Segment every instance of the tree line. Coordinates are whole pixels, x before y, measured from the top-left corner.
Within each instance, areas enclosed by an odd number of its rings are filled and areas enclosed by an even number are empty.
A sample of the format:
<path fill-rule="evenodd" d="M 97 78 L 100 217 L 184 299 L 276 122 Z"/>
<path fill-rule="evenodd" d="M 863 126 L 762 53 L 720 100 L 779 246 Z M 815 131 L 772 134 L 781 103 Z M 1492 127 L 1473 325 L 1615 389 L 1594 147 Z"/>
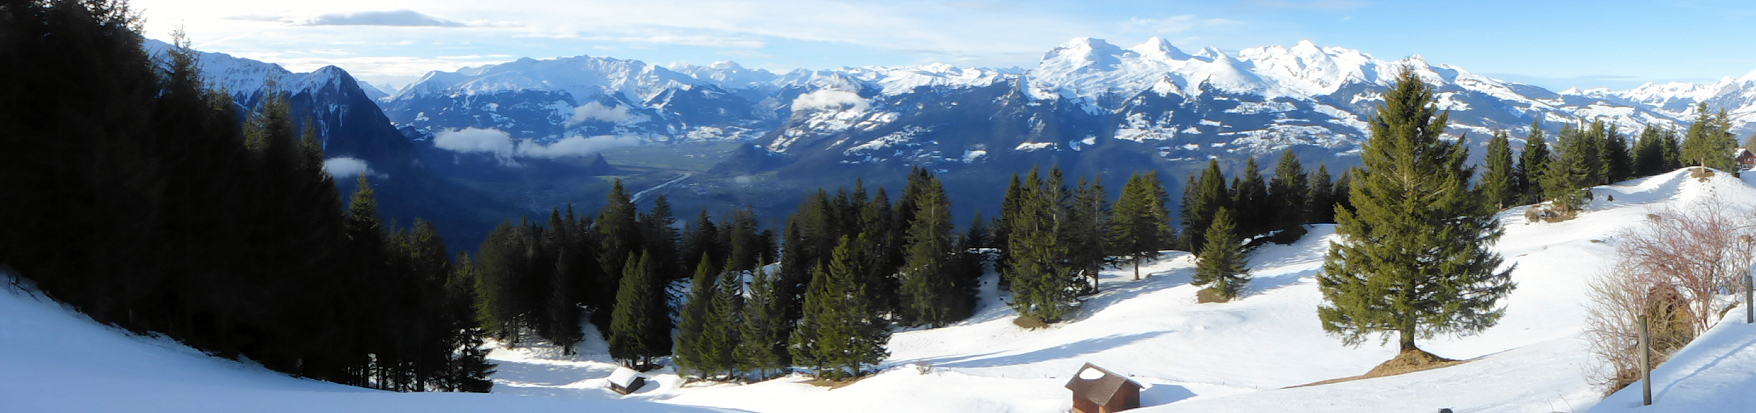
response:
<path fill-rule="evenodd" d="M 156 332 L 213 355 L 252 360 L 270 369 L 302 377 L 397 391 L 488 391 L 492 369 L 479 348 L 482 338 L 471 316 L 472 290 L 450 264 L 444 245 L 431 223 L 417 222 L 407 229 L 380 222 L 366 177 L 345 208 L 324 163 L 322 145 L 311 121 L 297 122 L 283 92 L 272 91 L 263 104 L 242 114 L 227 92 L 205 89 L 195 53 L 180 36 L 167 61 L 154 61 L 143 51 L 138 17 L 121 1 L 6 1 L 0 7 L 0 74 L 18 81 L 0 90 L 0 147 L 0 187 L 0 264 L 35 282 L 39 290 L 101 322 L 138 332 Z"/>

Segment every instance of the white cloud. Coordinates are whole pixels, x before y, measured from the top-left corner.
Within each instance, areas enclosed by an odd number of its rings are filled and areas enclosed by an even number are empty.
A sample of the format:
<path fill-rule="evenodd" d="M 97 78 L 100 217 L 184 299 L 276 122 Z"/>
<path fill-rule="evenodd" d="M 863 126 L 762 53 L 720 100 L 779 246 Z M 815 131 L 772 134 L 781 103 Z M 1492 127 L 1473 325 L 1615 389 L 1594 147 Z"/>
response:
<path fill-rule="evenodd" d="M 543 145 L 530 141 L 520 141 L 517 152 L 520 157 L 546 158 L 559 158 L 573 156 L 586 156 L 611 148 L 633 146 L 637 146 L 640 141 L 632 137 L 620 137 L 604 135 L 591 137 L 577 136 L 569 137 L 547 145 Z"/>
<path fill-rule="evenodd" d="M 389 26 L 412 27 L 426 26 L 431 27 L 461 27 L 466 25 L 462 23 L 432 16 L 409 10 L 394 10 L 392 11 L 367 11 L 352 13 L 344 13 L 326 14 L 310 17 L 296 24 L 312 26 Z"/>
<path fill-rule="evenodd" d="M 839 110 L 848 109 L 847 105 L 852 105 L 852 110 L 865 111 L 870 109 L 870 103 L 865 99 L 854 93 L 845 91 L 825 89 L 801 95 L 792 102 L 791 109 L 795 112 L 811 109 L 826 109 Z"/>
<path fill-rule="evenodd" d="M 572 116 L 567 122 L 567 126 L 573 126 L 588 120 L 599 120 L 618 124 L 631 121 L 641 116 L 631 113 L 628 107 L 619 105 L 612 107 L 606 106 L 596 102 L 590 102 L 585 105 L 576 107 Z"/>
<path fill-rule="evenodd" d="M 477 128 L 468 128 L 440 131 L 433 141 L 437 147 L 455 152 L 470 153 L 491 153 L 504 165 L 518 166 L 517 158 L 560 158 L 572 156 L 586 156 L 610 148 L 632 146 L 638 145 L 640 141 L 632 137 L 600 136 L 587 137 L 581 136 L 573 136 L 548 144 L 539 143 L 529 140 L 519 140 L 511 138 L 510 134 L 502 130 Z"/>
<path fill-rule="evenodd" d="M 380 173 L 373 172 L 368 163 L 360 159 L 349 157 L 338 157 L 325 160 L 323 168 L 337 179 L 351 179 L 358 176 L 362 173 L 366 173 L 370 176 L 382 179 L 389 178 L 389 175 Z"/>

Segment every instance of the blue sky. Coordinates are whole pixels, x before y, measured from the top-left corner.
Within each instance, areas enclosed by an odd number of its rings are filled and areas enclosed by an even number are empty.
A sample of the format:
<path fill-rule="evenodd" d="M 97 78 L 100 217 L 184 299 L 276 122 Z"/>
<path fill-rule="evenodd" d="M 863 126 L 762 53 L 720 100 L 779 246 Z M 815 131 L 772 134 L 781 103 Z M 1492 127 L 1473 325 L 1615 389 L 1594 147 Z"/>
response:
<path fill-rule="evenodd" d="M 1210 45 L 1230 52 L 1249 47 L 1292 44 L 1308 39 L 1320 45 L 1358 49 L 1388 61 L 1419 53 L 1430 62 L 1454 64 L 1476 73 L 1558 89 L 1572 87 L 1629 88 L 1648 81 L 1710 82 L 1726 76 L 1739 77 L 1756 69 L 1756 6 L 1737 1 L 1396 1 L 1328 0 L 1156 1 L 972 0 L 806 1 L 526 0 L 496 1 L 391 0 L 230 1 L 134 0 L 130 3 L 145 16 L 149 37 L 164 39 L 180 24 L 199 49 L 273 62 L 304 72 L 332 63 L 376 84 L 404 85 L 426 72 L 514 60 L 584 55 L 636 59 L 660 65 L 676 62 L 702 64 L 725 60 L 773 71 L 851 66 L 947 63 L 960 66 L 1033 67 L 1044 52 L 1073 37 L 1097 37 L 1126 48 L 1157 35 L 1190 52 Z"/>

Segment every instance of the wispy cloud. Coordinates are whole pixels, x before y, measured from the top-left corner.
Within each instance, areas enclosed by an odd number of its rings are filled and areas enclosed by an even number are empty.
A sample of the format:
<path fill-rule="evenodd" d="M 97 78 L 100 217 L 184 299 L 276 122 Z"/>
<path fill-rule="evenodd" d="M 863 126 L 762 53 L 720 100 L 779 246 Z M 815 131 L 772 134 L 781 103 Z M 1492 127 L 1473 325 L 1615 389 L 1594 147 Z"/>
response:
<path fill-rule="evenodd" d="M 410 10 L 395 10 L 391 11 L 370 11 L 350 13 L 325 14 L 310 17 L 293 23 L 298 25 L 315 26 L 386 26 L 409 27 L 464 27 L 468 24 L 424 14 Z"/>
<path fill-rule="evenodd" d="M 1368 4 L 1364 1 L 1344 0 L 1252 0 L 1247 3 L 1257 7 L 1288 9 L 1329 9 L 1333 10 L 1354 9 L 1363 7 Z"/>
<path fill-rule="evenodd" d="M 1220 26 L 1240 24 L 1238 21 L 1220 18 L 1204 18 L 1194 15 L 1185 14 L 1161 18 L 1147 18 L 1135 17 L 1128 20 L 1125 26 L 1132 31 L 1159 34 L 1174 34 L 1187 32 L 1198 29 Z"/>

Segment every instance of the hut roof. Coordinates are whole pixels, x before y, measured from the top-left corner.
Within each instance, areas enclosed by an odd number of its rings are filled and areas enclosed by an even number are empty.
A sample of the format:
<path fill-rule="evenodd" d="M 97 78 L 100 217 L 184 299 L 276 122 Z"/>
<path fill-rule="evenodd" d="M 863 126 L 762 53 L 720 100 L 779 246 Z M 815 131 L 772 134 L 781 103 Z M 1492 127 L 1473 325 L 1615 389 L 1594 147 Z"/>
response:
<path fill-rule="evenodd" d="M 626 388 L 630 387 L 632 383 L 640 375 L 635 371 L 625 367 L 619 367 L 609 376 L 608 381 L 613 384 Z"/>
<path fill-rule="evenodd" d="M 1064 386 L 1073 392 L 1075 396 L 1085 398 L 1100 405 L 1107 404 L 1125 384 L 1138 388 L 1142 386 L 1138 383 L 1123 376 L 1086 362 L 1074 377 Z M 1088 374 L 1094 371 L 1101 374 Z"/>

